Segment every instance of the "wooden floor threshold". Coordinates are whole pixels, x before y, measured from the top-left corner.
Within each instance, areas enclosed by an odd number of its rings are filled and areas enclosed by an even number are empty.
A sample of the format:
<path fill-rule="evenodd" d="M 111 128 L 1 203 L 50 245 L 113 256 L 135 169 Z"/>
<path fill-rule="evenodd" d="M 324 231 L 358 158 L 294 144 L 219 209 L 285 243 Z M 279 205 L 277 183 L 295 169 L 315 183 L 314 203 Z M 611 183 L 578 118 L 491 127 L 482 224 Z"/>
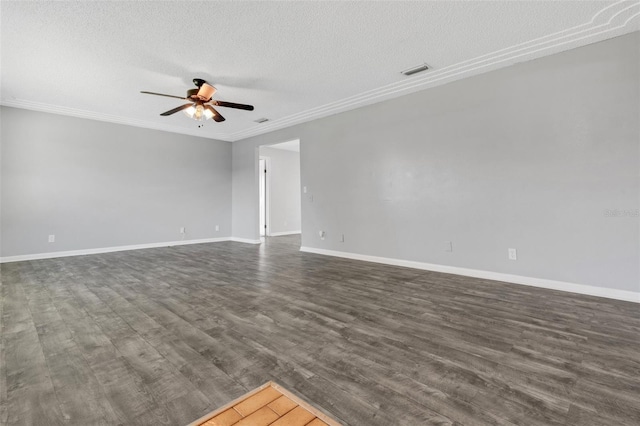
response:
<path fill-rule="evenodd" d="M 342 426 L 337 422 L 315 408 L 274 382 L 270 381 L 244 395 L 187 425 L 190 426 Z"/>

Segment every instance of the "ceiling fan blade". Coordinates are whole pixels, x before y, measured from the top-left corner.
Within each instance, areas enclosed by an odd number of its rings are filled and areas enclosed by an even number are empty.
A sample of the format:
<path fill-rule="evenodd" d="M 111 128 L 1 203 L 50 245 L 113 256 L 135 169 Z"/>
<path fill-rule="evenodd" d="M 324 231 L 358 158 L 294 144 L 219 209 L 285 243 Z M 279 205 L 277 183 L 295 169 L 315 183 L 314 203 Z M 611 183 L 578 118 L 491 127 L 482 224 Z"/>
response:
<path fill-rule="evenodd" d="M 251 105 L 241 104 L 229 102 L 213 100 L 212 99 L 211 103 L 216 106 L 233 108 L 246 110 L 251 111 L 255 110 L 253 109 L 255 108 Z"/>
<path fill-rule="evenodd" d="M 219 112 L 210 105 L 205 105 L 205 108 L 213 113 L 213 117 L 214 121 L 218 122 L 222 122 L 226 120 L 225 119 L 221 114 L 220 116 Z"/>
<path fill-rule="evenodd" d="M 162 116 L 168 116 L 180 111 L 181 111 L 190 107 L 194 104 L 190 103 L 189 104 L 185 104 L 181 106 L 175 108 L 160 114 Z"/>
<path fill-rule="evenodd" d="M 164 94 L 154 92 L 144 91 L 139 92 L 145 94 L 156 95 L 161 96 L 174 98 L 181 99 L 188 99 L 182 96 L 176 96 L 172 95 Z"/>

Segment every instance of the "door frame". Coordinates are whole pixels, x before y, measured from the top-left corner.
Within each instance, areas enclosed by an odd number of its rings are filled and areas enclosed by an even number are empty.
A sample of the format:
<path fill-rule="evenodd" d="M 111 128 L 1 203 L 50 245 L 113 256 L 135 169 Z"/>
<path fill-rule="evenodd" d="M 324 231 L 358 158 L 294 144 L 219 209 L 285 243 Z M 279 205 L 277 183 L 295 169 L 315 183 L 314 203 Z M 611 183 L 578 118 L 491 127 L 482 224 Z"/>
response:
<path fill-rule="evenodd" d="M 260 216 L 263 212 L 259 212 L 258 220 L 259 236 L 264 237 L 270 236 L 271 232 L 271 226 L 270 222 L 271 212 L 271 171 L 271 158 L 267 156 L 259 155 L 258 162 L 258 185 L 260 186 L 261 179 L 260 178 L 260 173 L 264 173 L 260 168 L 260 160 L 265 160 L 265 167 L 266 171 L 265 176 L 265 224 L 264 234 L 263 236 L 262 231 L 260 228 Z M 260 193 L 260 188 L 258 188 L 258 196 Z M 259 200 L 259 206 L 261 201 Z"/>

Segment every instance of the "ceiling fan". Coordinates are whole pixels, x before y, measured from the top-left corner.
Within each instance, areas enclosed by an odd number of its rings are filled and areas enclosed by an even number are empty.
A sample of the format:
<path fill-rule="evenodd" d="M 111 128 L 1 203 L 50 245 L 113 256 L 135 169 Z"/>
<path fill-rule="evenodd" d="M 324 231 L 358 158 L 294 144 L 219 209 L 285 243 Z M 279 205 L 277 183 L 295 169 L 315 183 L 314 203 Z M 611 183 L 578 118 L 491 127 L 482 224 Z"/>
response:
<path fill-rule="evenodd" d="M 213 106 L 233 108 L 251 111 L 255 108 L 251 105 L 241 104 L 215 100 L 211 99 L 217 89 L 202 79 L 196 78 L 193 81 L 197 88 L 188 90 L 186 97 L 177 96 L 147 91 L 141 91 L 141 93 L 182 99 L 190 102 L 160 114 L 162 116 L 168 116 L 180 111 L 184 111 L 190 118 L 199 121 L 212 119 L 218 123 L 226 120 Z"/>

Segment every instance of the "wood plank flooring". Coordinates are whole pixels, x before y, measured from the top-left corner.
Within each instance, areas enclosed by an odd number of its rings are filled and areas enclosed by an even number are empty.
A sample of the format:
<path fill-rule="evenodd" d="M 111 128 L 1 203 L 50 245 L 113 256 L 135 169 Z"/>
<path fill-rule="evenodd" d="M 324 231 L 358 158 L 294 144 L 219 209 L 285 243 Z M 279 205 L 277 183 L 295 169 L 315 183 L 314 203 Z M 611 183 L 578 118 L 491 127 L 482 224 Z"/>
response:
<path fill-rule="evenodd" d="M 228 242 L 1 264 L 0 309 L 0 425 L 84 425 L 187 424 L 266 382 L 274 380 L 345 425 L 640 425 L 640 306 L 636 304 L 477 279 L 329 257 L 299 252 L 299 236 L 274 237 L 259 246 Z"/>

